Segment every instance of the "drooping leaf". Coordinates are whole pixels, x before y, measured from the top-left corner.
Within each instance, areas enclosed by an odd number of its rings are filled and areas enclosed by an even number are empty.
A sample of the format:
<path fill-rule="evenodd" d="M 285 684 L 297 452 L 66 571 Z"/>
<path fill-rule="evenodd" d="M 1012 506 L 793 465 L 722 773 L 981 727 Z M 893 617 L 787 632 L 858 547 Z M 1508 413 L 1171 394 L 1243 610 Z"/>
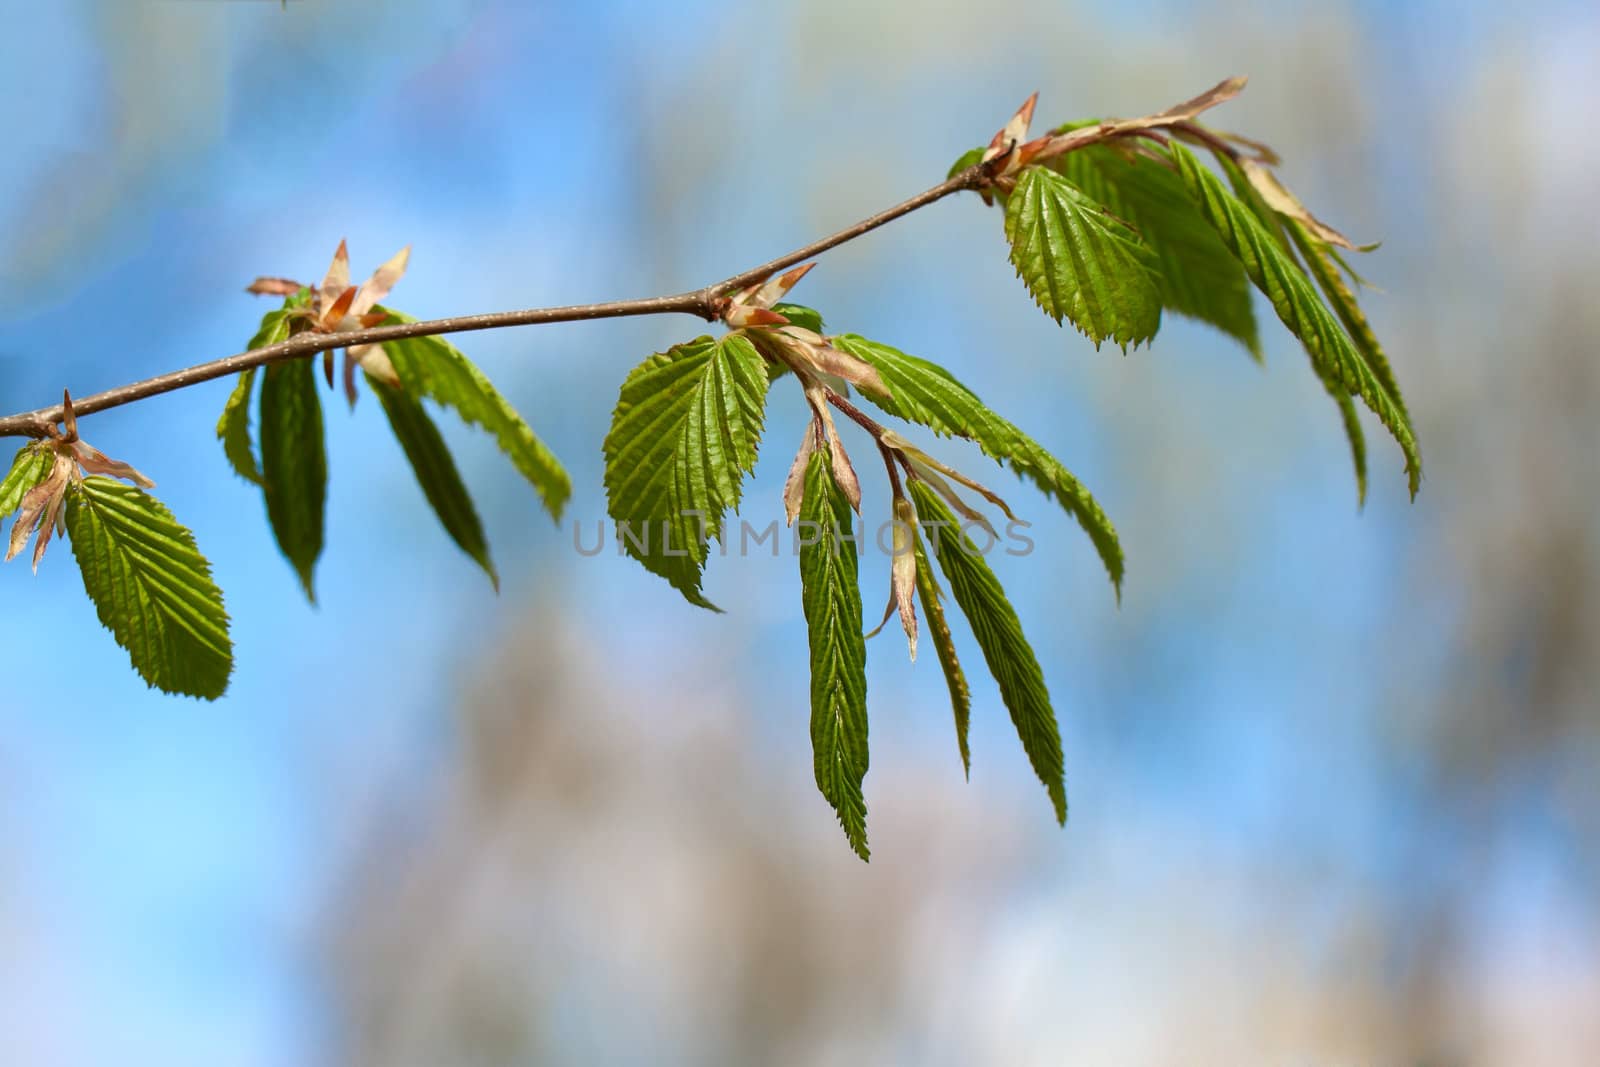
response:
<path fill-rule="evenodd" d="M 86 478 L 67 490 L 65 524 L 87 591 L 101 622 L 129 654 L 133 667 L 148 684 L 169 693 L 216 699 L 226 691 L 232 667 L 232 646 L 221 592 L 210 577 L 210 566 L 197 549 L 192 535 L 160 501 L 137 488 L 99 476 Z"/>
<path fill-rule="evenodd" d="M 1384 386 L 1365 357 L 1319 297 L 1311 281 L 1250 207 L 1234 195 L 1181 144 L 1174 142 L 1168 147 L 1186 186 L 1204 216 L 1244 266 L 1253 283 L 1270 299 L 1281 321 L 1300 339 L 1320 371 L 1352 395 L 1360 397 L 1396 440 L 1405 455 L 1411 493 L 1414 497 L 1420 485 L 1421 463 L 1417 442 L 1403 408 Z"/>
<path fill-rule="evenodd" d="M 701 594 L 701 579 L 710 541 L 720 538 L 724 513 L 739 506 L 742 478 L 753 469 L 763 422 L 768 379 L 762 358 L 747 338 L 735 332 L 717 340 L 706 335 L 649 358 L 633 370 L 624 381 L 604 447 L 609 515 L 618 523 L 619 544 L 649 570 L 664 577 L 692 603 L 716 610 Z"/>
<path fill-rule="evenodd" d="M 267 366 L 261 393 L 261 475 L 268 518 L 281 551 L 295 569 L 308 598 L 315 604 L 314 569 L 323 545 L 327 472 L 323 420 L 313 364 L 303 359 Z"/>
<path fill-rule="evenodd" d="M 1335 382 L 1324 379 L 1324 385 L 1339 407 L 1343 427 L 1350 447 L 1358 488 L 1358 506 L 1364 506 L 1368 485 L 1368 476 L 1366 443 L 1356 407 L 1350 395 Z"/>
<path fill-rule="evenodd" d="M 368 375 L 368 386 L 378 398 L 398 442 L 406 454 L 421 489 L 446 531 L 459 547 L 482 567 L 498 592 L 498 575 L 491 559 L 485 535 L 472 500 L 449 450 L 436 426 L 418 401 L 405 392 Z"/>
<path fill-rule="evenodd" d="M 970 778 L 970 753 L 968 739 L 970 716 L 970 689 L 958 658 L 942 602 L 943 594 L 935 576 L 922 539 L 919 535 L 915 541 L 916 585 L 924 619 L 949 689 L 959 749 L 964 771 Z"/>
<path fill-rule="evenodd" d="M 216 433 L 223 445 L 225 456 L 236 473 L 249 482 L 261 485 L 261 475 L 251 439 L 249 406 L 258 369 L 253 367 L 241 373 L 217 423 Z M 288 295 L 283 307 L 268 312 L 264 315 L 257 333 L 250 340 L 247 349 L 252 351 L 283 342 L 289 338 L 291 330 L 291 310 L 307 300 L 308 295 L 303 289 Z"/>
<path fill-rule="evenodd" d="M 1009 463 L 1018 474 L 1031 479 L 1074 517 L 1092 540 L 1119 595 L 1125 560 L 1114 527 L 1093 497 L 1056 458 L 1009 422 L 996 414 L 943 367 L 854 334 L 832 338 L 833 345 L 872 364 L 891 392 L 886 395 L 864 390 L 862 394 L 889 415 L 924 425 L 940 435 L 953 435 L 975 441 L 984 452 L 1000 462 Z"/>
<path fill-rule="evenodd" d="M 257 485 L 261 484 L 261 476 L 250 433 L 249 410 L 257 369 L 252 367 L 240 374 L 235 388 L 228 398 L 217 425 L 217 436 L 222 441 L 225 455 L 236 474 Z"/>
<path fill-rule="evenodd" d="M 869 856 L 866 833 L 866 808 L 862 786 L 869 762 L 864 642 L 855 545 L 851 539 L 852 515 L 850 505 L 834 482 L 828 453 L 818 450 L 809 458 L 801 513 L 802 527 L 800 562 L 804 614 L 807 621 L 811 664 L 811 728 L 816 784 L 834 809 L 853 849 L 865 861 Z"/>
<path fill-rule="evenodd" d="M 1382 347 L 1333 257 L 1338 253 L 1326 243 L 1318 241 L 1304 225 L 1288 219 L 1287 229 L 1327 299 L 1358 349 L 1371 367 L 1379 382 L 1393 400 L 1401 415 L 1409 422 L 1409 415 L 1391 365 Z"/>
<path fill-rule="evenodd" d="M 423 337 L 383 343 L 382 347 L 409 395 L 419 398 L 426 397 L 454 410 L 463 420 L 492 434 L 502 451 L 537 492 L 549 513 L 558 521 L 571 491 L 570 479 L 557 459 L 477 366 L 450 343 L 439 337 Z M 388 309 L 387 324 L 417 321 L 411 317 Z"/>
<path fill-rule="evenodd" d="M 1097 345 L 1108 337 L 1123 347 L 1151 339 L 1159 329 L 1161 306 L 1155 257 L 1132 230 L 1060 174 L 1043 167 L 1029 167 L 1022 171 L 1005 207 L 1005 228 L 1014 266 L 1042 309 L 1059 322 L 1065 317 Z"/>
<path fill-rule="evenodd" d="M 8 474 L 0 482 L 0 519 L 4 519 L 17 510 L 26 494 L 49 477 L 55 465 L 55 454 L 53 450 L 28 443 L 18 450 Z"/>
<path fill-rule="evenodd" d="M 1261 183 L 1253 180 L 1227 152 L 1214 151 L 1214 156 L 1241 204 L 1253 214 L 1256 220 L 1281 250 L 1295 270 L 1304 270 L 1295 257 L 1288 229 L 1295 221 L 1274 209 L 1263 192 Z M 1350 392 L 1325 364 L 1320 362 L 1310 348 L 1305 347 L 1313 371 L 1339 409 L 1341 424 L 1349 444 L 1358 488 L 1358 507 L 1364 507 L 1368 484 L 1368 466 L 1365 436 Z M 1397 400 L 1403 415 L 1405 405 Z"/>
<path fill-rule="evenodd" d="M 1162 306 L 1169 310 L 1210 324 L 1242 343 L 1255 359 L 1260 360 L 1260 347 L 1252 305 L 1250 283 L 1242 267 L 1194 205 L 1177 173 L 1146 156 L 1122 153 L 1107 145 L 1092 145 L 1057 157 L 1051 164 L 1090 197 L 1105 205 L 1112 214 L 1132 224 L 1155 255 Z"/>
<path fill-rule="evenodd" d="M 1013 721 L 1031 765 L 1049 793 L 1058 822 L 1065 823 L 1067 808 L 1061 740 L 1042 671 L 999 581 L 972 540 L 962 533 L 954 515 L 932 490 L 918 480 L 908 486 L 922 528 L 933 542 L 933 550 L 957 603 L 968 620 Z"/>

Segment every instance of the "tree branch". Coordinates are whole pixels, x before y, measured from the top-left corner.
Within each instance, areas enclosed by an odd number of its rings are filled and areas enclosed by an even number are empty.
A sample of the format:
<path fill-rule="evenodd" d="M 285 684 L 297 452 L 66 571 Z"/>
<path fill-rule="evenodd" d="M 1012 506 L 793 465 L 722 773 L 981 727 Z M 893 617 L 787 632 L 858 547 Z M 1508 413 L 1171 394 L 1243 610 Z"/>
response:
<path fill-rule="evenodd" d="M 411 338 L 520 326 L 633 316 L 682 313 L 716 322 L 728 302 L 728 294 L 790 266 L 852 240 L 953 193 L 981 187 L 993 180 L 993 165 L 979 164 L 968 168 L 928 190 L 842 230 L 771 261 L 701 289 L 674 295 L 601 303 L 478 314 L 334 333 L 305 332 L 279 343 L 173 371 L 74 400 L 75 413 L 82 417 L 264 365 L 308 357 L 332 349 Z M 66 414 L 60 404 L 0 418 L 0 436 L 46 437 Z"/>

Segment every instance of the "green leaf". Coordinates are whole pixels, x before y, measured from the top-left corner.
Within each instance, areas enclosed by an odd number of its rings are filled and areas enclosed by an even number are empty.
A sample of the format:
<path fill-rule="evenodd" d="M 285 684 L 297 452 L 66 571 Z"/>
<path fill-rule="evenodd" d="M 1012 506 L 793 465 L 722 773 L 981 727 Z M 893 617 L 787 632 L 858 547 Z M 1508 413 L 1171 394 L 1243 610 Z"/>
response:
<path fill-rule="evenodd" d="M 18 450 L 14 458 L 12 466 L 0 485 L 0 519 L 7 517 L 17 510 L 27 492 L 46 479 L 55 466 L 55 454 L 53 450 L 29 443 Z"/>
<path fill-rule="evenodd" d="M 1284 223 L 1328 301 L 1344 326 L 1349 336 L 1370 366 L 1378 380 L 1409 425 L 1409 414 L 1388 358 L 1333 257 L 1334 251 L 1327 243 L 1317 240 L 1305 225 L 1297 220 L 1285 218 Z"/>
<path fill-rule="evenodd" d="M 1116 216 L 1132 224 L 1155 255 L 1161 302 L 1166 309 L 1210 324 L 1239 341 L 1259 362 L 1260 348 L 1251 298 L 1251 287 L 1244 270 L 1193 203 L 1179 174 L 1157 162 L 1138 155 L 1128 156 L 1107 145 L 1092 145 L 1060 155 L 1048 164 Z"/>
<path fill-rule="evenodd" d="M 217 437 L 222 441 L 226 458 L 239 476 L 252 483 L 259 485 L 263 482 L 250 435 L 249 409 L 257 368 L 253 367 L 241 373 L 234 390 L 228 398 L 216 428 Z M 303 291 L 286 299 L 282 307 L 266 313 L 257 332 L 246 346 L 249 351 L 284 342 L 290 337 L 292 323 L 291 310 L 305 303 L 308 295 Z"/>
<path fill-rule="evenodd" d="M 95 476 L 84 479 L 67 490 L 65 522 L 72 549 L 100 621 L 129 654 L 133 667 L 148 684 L 169 693 L 216 699 L 226 691 L 232 667 L 232 648 L 222 594 L 210 577 L 210 565 L 198 551 L 192 535 L 160 501 L 141 490 L 106 477 Z"/>
<path fill-rule="evenodd" d="M 932 531 L 933 550 L 958 605 L 967 618 L 1036 774 L 1047 788 L 1059 823 L 1065 823 L 1067 811 L 1062 748 L 1057 723 L 1039 664 L 1022 631 L 1021 625 L 999 582 L 975 544 L 961 531 L 957 519 L 933 490 L 919 480 L 912 479 L 908 486 L 923 531 Z"/>
<path fill-rule="evenodd" d="M 301 359 L 267 366 L 261 393 L 261 434 L 262 480 L 268 518 L 281 551 L 295 568 L 308 598 L 315 604 L 313 573 L 323 545 L 327 468 L 322 413 L 316 387 L 315 370 L 310 360 Z"/>
<path fill-rule="evenodd" d="M 1358 413 L 1350 394 L 1341 388 L 1337 383 L 1324 378 L 1324 386 L 1339 406 L 1341 419 L 1350 448 L 1358 486 L 1358 506 L 1364 506 L 1368 485 L 1368 473 L 1366 444 Z"/>
<path fill-rule="evenodd" d="M 454 410 L 467 423 L 481 427 L 496 437 L 498 445 L 539 495 L 548 512 L 558 521 L 571 491 L 570 479 L 557 459 L 477 366 L 450 343 L 439 337 L 423 337 L 383 343 L 383 347 L 407 392 L 416 398 L 427 397 Z M 387 324 L 414 322 L 414 318 L 387 308 L 389 316 Z"/>
<path fill-rule="evenodd" d="M 1281 321 L 1301 340 L 1321 375 L 1362 400 L 1375 413 L 1400 446 L 1405 457 L 1410 489 L 1413 498 L 1420 487 L 1421 463 L 1417 442 L 1404 411 L 1385 387 L 1370 364 L 1319 297 L 1311 281 L 1250 206 L 1228 191 L 1214 173 L 1202 166 L 1193 154 L 1175 141 L 1168 147 L 1190 194 L 1205 217 L 1244 266 L 1253 283 L 1270 299 Z"/>
<path fill-rule="evenodd" d="M 771 310 L 785 316 L 791 324 L 799 326 L 820 334 L 824 332 L 824 323 L 820 312 L 808 306 L 785 302 L 780 302 L 773 305 Z"/>
<path fill-rule="evenodd" d="M 249 406 L 257 370 L 252 367 L 240 374 L 235 388 L 228 398 L 217 425 L 217 435 L 223 444 L 225 455 L 237 475 L 259 486 L 262 480 L 250 435 Z"/>
<path fill-rule="evenodd" d="M 985 148 L 980 146 L 970 149 L 957 158 L 947 173 L 947 179 L 952 178 L 961 172 L 982 161 Z"/>
<path fill-rule="evenodd" d="M 1288 227 L 1298 224 L 1286 214 L 1274 210 L 1246 173 L 1227 153 L 1214 150 L 1213 154 L 1238 199 L 1251 213 L 1282 250 L 1295 269 L 1304 271 L 1291 248 Z M 1349 444 L 1358 488 L 1358 507 L 1364 507 L 1368 484 L 1368 466 L 1366 440 L 1351 394 L 1307 348 L 1307 354 L 1314 372 L 1339 408 L 1342 426 Z"/>
<path fill-rule="evenodd" d="M 943 367 L 855 334 L 831 338 L 834 346 L 873 365 L 893 395 L 862 388 L 863 395 L 889 415 L 926 426 L 938 434 L 959 436 L 974 441 L 995 460 L 1009 463 L 1017 473 L 1032 480 L 1077 520 L 1094 544 L 1119 596 L 1125 562 L 1115 529 L 1095 499 L 1057 459 L 1012 424 L 995 413 Z"/>
<path fill-rule="evenodd" d="M 951 699 L 959 750 L 965 774 L 970 778 L 970 754 L 968 738 L 970 718 L 970 689 L 959 661 L 942 602 L 943 593 L 935 577 L 921 536 L 915 538 L 916 583 L 924 620 L 946 680 Z"/>
<path fill-rule="evenodd" d="M 484 569 L 498 592 L 498 576 L 491 559 L 485 535 L 472 501 L 451 455 L 437 428 L 419 402 L 402 389 L 394 387 L 368 375 L 368 385 L 381 404 L 397 440 L 406 454 L 420 487 L 446 531 L 461 549 Z"/>
<path fill-rule="evenodd" d="M 1134 231 L 1058 173 L 1040 166 L 1022 169 L 1005 209 L 1005 229 L 1014 266 L 1042 309 L 1059 323 L 1064 316 L 1098 345 L 1108 337 L 1123 347 L 1151 339 L 1159 329 L 1161 304 L 1155 257 Z"/>
<path fill-rule="evenodd" d="M 816 784 L 834 809 L 853 850 L 864 860 L 870 858 L 866 835 L 866 808 L 862 786 L 869 762 L 863 617 L 850 505 L 834 480 L 828 452 L 819 450 L 809 460 L 801 509 L 800 565 L 804 614 L 807 622 L 811 665 L 811 728 Z"/>
<path fill-rule="evenodd" d="M 617 522 L 619 543 L 648 569 L 666 579 L 692 603 L 716 610 L 701 594 L 701 578 L 711 539 L 720 539 L 724 512 L 739 507 L 742 477 L 753 469 L 762 428 L 768 381 L 764 361 L 748 339 L 734 332 L 716 341 L 707 335 L 650 357 L 626 377 L 604 446 L 609 515 Z"/>

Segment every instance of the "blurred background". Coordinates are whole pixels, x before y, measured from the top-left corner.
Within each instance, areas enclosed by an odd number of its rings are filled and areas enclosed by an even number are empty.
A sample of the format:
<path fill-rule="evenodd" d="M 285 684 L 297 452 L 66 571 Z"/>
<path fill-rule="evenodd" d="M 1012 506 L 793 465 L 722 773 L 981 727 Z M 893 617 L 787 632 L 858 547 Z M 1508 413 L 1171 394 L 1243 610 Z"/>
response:
<path fill-rule="evenodd" d="M 1072 818 L 1058 829 L 964 626 L 956 637 L 974 680 L 973 774 L 963 781 L 940 671 L 885 636 L 869 646 L 871 866 L 855 861 L 811 779 L 803 621 L 791 557 L 713 560 L 706 591 L 728 614 L 703 613 L 629 560 L 574 552 L 572 527 L 604 518 L 600 447 L 621 376 L 645 357 L 704 329 L 691 318 L 572 324 L 461 339 L 573 472 L 575 495 L 558 528 L 484 437 L 448 424 L 505 579 L 499 598 L 439 530 L 370 396 L 350 415 L 329 396 L 331 508 L 314 610 L 271 543 L 258 495 L 229 473 L 212 429 L 231 383 L 219 382 L 86 419 L 87 439 L 148 472 L 212 560 L 235 621 L 237 668 L 229 697 L 211 706 L 147 692 L 96 620 L 66 548 L 1 570 L 0 1059 L 9 1064 L 303 1065 L 613 1063 L 1584 1064 L 1600 1050 L 1600 304 L 1594 109 L 1600 96 L 1600 13 L 1583 2 L 1030 3 L 606 3 L 144 0 L 0 3 L 0 408 L 18 411 L 241 349 L 265 306 L 241 291 L 257 273 L 316 280 L 343 237 L 357 278 L 409 242 L 413 265 L 390 302 L 418 317 L 676 292 L 734 273 L 931 185 L 1038 88 L 1040 122 L 1156 110 L 1238 72 L 1251 88 L 1213 120 L 1277 146 L 1285 178 L 1324 219 L 1381 249 L 1358 266 L 1382 290 L 1365 301 L 1405 385 L 1428 463 L 1421 497 L 1408 503 L 1398 452 L 1370 419 L 1374 489 L 1361 512 L 1336 411 L 1264 306 L 1265 369 L 1203 327 L 1170 318 L 1152 351 L 1099 350 L 1038 314 L 1007 263 L 999 213 L 955 197 L 830 254 L 794 295 L 853 330 L 942 362 L 1074 468 L 1118 524 L 1130 562 L 1121 609 L 1077 526 L 1007 474 L 990 478 L 1034 522 L 1035 554 L 994 559 L 1038 651 L 1063 725 Z M 778 387 L 745 516 L 774 517 L 803 404 Z M 870 610 L 888 578 L 875 555 L 862 573 Z M 886 499 L 881 474 L 863 464 L 869 507 Z"/>

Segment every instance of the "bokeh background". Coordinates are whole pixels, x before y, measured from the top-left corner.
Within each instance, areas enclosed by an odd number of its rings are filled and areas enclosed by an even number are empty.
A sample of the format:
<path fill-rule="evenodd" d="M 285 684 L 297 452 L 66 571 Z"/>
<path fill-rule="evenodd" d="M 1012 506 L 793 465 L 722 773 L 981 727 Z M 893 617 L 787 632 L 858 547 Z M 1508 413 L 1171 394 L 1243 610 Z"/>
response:
<path fill-rule="evenodd" d="M 482 436 L 452 430 L 505 580 L 499 598 L 438 529 L 370 397 L 350 417 L 330 397 L 331 511 L 315 611 L 273 549 L 257 494 L 230 475 L 212 433 L 225 381 L 86 419 L 87 438 L 150 473 L 211 558 L 235 619 L 238 665 L 229 697 L 211 706 L 147 693 L 94 617 L 66 549 L 0 571 L 0 1059 L 9 1064 L 1039 1063 L 1581 1064 L 1600 1056 L 1600 302 L 1596 188 L 1600 13 L 1582 2 L 1028 3 L 612 3 L 134 0 L 4 3 L 0 48 L 0 408 L 20 410 L 240 349 L 264 307 L 240 290 L 258 272 L 315 279 L 345 236 L 359 277 L 406 242 L 415 256 L 391 303 L 420 317 L 681 291 L 753 264 L 928 186 L 1039 88 L 1041 121 L 1153 111 L 1237 72 L 1253 82 L 1215 121 L 1278 146 L 1286 180 L 1334 225 L 1384 248 L 1359 264 L 1421 432 L 1428 478 L 1409 504 L 1397 452 L 1370 421 L 1375 488 L 1360 512 L 1337 417 L 1289 336 L 1270 324 L 1265 370 L 1203 328 L 1172 319 L 1151 351 L 1099 351 L 1037 313 L 1006 262 L 999 217 L 970 196 L 947 201 L 833 253 L 796 293 L 830 321 L 944 363 L 1073 467 L 1118 522 L 1131 564 L 1120 610 L 1082 533 L 1020 484 L 1039 551 L 995 560 L 1039 652 L 1063 723 L 1072 818 L 1059 830 L 967 635 L 957 635 L 975 678 L 972 782 L 962 781 L 940 672 L 882 637 L 870 647 L 872 865 L 853 859 L 810 778 L 804 637 L 792 558 L 714 560 L 706 588 L 728 614 L 701 613 L 628 560 L 575 553 L 571 525 L 604 516 L 599 448 L 621 376 L 642 358 L 702 329 L 694 319 L 618 321 L 469 336 L 462 340 L 571 468 L 577 491 L 558 529 Z M 775 516 L 803 405 L 779 387 L 746 516 Z M 876 555 L 862 576 L 871 608 L 887 578 Z M 884 501 L 881 474 L 862 462 L 869 500 Z"/>

